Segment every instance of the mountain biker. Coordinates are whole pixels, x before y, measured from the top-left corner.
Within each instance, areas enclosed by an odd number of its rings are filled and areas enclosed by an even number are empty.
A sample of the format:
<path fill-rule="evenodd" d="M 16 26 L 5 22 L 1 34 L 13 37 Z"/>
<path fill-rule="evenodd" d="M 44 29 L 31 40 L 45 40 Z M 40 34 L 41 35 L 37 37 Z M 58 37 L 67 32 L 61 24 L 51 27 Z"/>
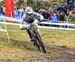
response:
<path fill-rule="evenodd" d="M 25 10 L 25 12 L 22 18 L 22 21 L 20 25 L 21 30 L 24 26 L 25 27 L 28 33 L 31 40 L 32 42 L 33 40 L 31 36 L 31 34 L 29 30 L 31 24 L 35 24 L 33 25 L 38 26 L 39 21 L 42 21 L 44 19 L 42 15 L 37 13 L 33 11 L 32 7 L 27 7 Z"/>

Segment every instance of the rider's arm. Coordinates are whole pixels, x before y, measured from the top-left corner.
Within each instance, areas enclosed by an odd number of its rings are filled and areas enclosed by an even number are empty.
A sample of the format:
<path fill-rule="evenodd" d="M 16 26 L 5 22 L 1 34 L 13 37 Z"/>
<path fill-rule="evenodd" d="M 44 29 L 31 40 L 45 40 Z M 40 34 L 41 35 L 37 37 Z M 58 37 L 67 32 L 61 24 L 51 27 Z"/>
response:
<path fill-rule="evenodd" d="M 33 12 L 34 15 L 37 16 L 38 20 L 41 21 L 44 19 L 43 15 L 40 14 L 36 12 Z"/>

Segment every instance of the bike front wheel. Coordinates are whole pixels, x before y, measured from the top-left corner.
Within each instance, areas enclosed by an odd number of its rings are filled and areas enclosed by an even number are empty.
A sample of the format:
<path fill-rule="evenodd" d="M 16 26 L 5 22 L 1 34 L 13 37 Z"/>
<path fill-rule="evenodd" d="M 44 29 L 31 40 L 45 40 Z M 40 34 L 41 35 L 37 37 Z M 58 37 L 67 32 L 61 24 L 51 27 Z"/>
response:
<path fill-rule="evenodd" d="M 37 34 L 36 32 L 36 37 L 35 35 L 36 39 L 36 40 L 41 50 L 45 53 L 46 53 L 46 50 L 43 42 L 42 41 L 41 37 L 38 32 Z"/>

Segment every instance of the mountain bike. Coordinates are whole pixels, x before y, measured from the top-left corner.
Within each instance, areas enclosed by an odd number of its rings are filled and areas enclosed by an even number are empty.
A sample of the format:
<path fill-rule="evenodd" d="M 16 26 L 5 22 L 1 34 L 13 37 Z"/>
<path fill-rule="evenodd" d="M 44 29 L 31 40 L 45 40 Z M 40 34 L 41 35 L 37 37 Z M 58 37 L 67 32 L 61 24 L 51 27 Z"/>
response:
<path fill-rule="evenodd" d="M 31 33 L 32 40 L 33 44 L 38 50 L 43 52 L 46 53 L 46 50 L 43 42 L 41 37 L 39 33 L 36 25 L 31 24 L 29 30 Z"/>

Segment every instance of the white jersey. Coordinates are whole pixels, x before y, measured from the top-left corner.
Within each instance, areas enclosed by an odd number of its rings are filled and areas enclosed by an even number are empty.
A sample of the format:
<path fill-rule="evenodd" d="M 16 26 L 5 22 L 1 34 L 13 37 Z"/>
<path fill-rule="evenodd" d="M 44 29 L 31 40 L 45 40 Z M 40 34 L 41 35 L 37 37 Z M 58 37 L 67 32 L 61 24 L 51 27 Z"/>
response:
<path fill-rule="evenodd" d="M 20 23 L 20 28 L 29 28 L 31 24 L 33 24 L 37 26 L 38 26 L 38 23 L 40 18 L 40 20 L 43 20 L 44 19 L 42 15 L 38 13 L 34 12 L 33 11 L 33 15 L 35 15 L 36 16 L 34 20 L 34 22 L 30 23 L 25 22 L 24 20 L 26 17 L 27 16 L 26 13 L 24 14 L 21 20 L 22 20 L 21 25 Z M 38 16 L 39 18 L 38 20 Z"/>

